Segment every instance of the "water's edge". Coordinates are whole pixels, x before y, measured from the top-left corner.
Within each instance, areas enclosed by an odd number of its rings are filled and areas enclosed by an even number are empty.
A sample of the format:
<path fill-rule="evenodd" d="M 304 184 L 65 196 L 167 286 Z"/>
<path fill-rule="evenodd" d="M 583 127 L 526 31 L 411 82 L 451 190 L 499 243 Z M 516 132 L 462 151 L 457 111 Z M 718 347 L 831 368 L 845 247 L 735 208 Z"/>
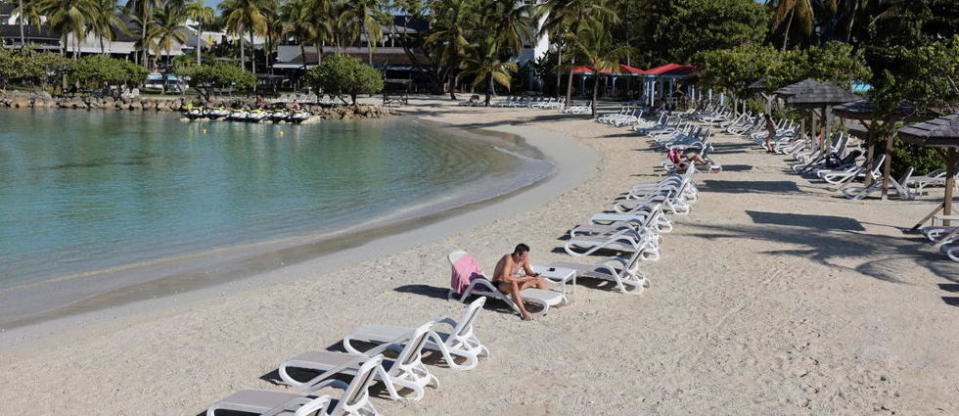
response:
<path fill-rule="evenodd" d="M 466 216 L 462 214 L 486 210 L 506 201 L 516 199 L 562 176 L 564 170 L 558 161 L 575 153 L 579 168 L 586 167 L 582 163 L 583 150 L 592 155 L 590 150 L 568 138 L 549 137 L 549 142 L 562 142 L 562 146 L 545 146 L 545 137 L 510 126 L 491 130 L 467 129 L 465 136 L 494 136 L 498 140 L 514 140 L 517 133 L 525 136 L 520 141 L 531 147 L 540 159 L 551 162 L 553 170 L 507 192 L 483 196 L 474 200 L 441 201 L 423 206 L 415 210 L 320 236 L 307 236 L 247 245 L 193 256 L 178 268 L 163 260 L 139 266 L 140 281 L 125 284 L 103 290 L 80 280 L 64 280 L 31 288 L 36 293 L 25 293 L 22 289 L 14 296 L 0 292 L 0 305 L 7 304 L 8 311 L 20 308 L 18 314 L 0 312 L 1 323 L 0 345 L 11 345 L 57 331 L 124 314 L 117 311 L 118 307 L 142 303 L 160 304 L 166 298 L 197 298 L 202 292 L 211 295 L 257 286 L 256 280 L 261 284 L 302 275 L 297 269 L 307 267 L 310 273 L 317 273 L 316 266 L 322 269 L 340 267 L 365 258 L 357 253 L 342 256 L 337 253 L 351 251 L 404 234 L 418 233 L 426 235 L 414 240 L 416 245 L 445 234 L 448 230 L 422 231 Z M 563 180 L 562 188 L 571 187 L 585 176 L 585 169 L 573 169 L 579 171 L 578 178 Z M 31 299 L 53 307 L 26 313 Z M 399 250 L 411 244 L 390 245 L 388 251 Z M 79 286 L 80 299 L 76 299 L 77 292 L 71 293 L 70 285 Z M 476 221 L 460 221 L 456 229 Z M 278 278 L 262 279 L 263 275 L 271 275 Z M 542 199 L 533 199 L 534 205 L 540 203 Z M 10 299 L 20 299 L 14 306 Z M 132 309 L 143 309 L 144 304 Z M 502 213 L 502 207 L 493 210 Z M 555 196 L 555 189 L 548 194 Z"/>

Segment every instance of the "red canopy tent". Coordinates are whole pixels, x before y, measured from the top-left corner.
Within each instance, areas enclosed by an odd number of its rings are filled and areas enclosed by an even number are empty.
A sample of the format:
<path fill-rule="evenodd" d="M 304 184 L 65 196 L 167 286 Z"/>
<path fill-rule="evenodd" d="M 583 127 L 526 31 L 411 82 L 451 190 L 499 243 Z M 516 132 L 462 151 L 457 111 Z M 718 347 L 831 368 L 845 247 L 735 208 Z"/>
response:
<path fill-rule="evenodd" d="M 645 75 L 646 71 L 630 66 L 621 64 L 619 69 L 616 73 L 611 70 L 605 70 L 597 71 L 601 74 L 608 75 L 633 75 L 631 76 Z M 598 72 L 587 66 L 579 66 L 573 68 L 572 72 L 575 74 L 586 75 L 593 75 Z"/>
<path fill-rule="evenodd" d="M 700 69 L 693 65 L 687 65 L 672 63 L 667 64 L 644 71 L 644 75 L 674 77 L 678 77 L 687 76 L 696 72 Z"/>

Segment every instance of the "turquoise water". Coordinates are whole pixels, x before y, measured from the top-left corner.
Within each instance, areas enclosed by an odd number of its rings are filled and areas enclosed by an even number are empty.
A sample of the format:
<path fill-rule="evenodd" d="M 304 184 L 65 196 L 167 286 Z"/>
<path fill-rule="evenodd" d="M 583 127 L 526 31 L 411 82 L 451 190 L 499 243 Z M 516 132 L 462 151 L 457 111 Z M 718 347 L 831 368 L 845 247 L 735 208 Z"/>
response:
<path fill-rule="evenodd" d="M 521 171 L 526 162 L 497 142 L 461 137 L 410 119 L 364 122 L 324 122 L 302 126 L 221 122 L 183 122 L 174 114 L 64 111 L 0 112 L 0 288 L 93 272 L 137 262 L 294 235 L 341 228 L 438 200 L 511 190 L 523 183 Z"/>

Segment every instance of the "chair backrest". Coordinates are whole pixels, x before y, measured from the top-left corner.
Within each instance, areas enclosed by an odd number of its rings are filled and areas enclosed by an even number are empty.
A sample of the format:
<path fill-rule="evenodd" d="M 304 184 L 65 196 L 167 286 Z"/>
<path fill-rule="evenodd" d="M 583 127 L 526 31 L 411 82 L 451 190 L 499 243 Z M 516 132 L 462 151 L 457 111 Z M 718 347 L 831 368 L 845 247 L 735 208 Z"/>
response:
<path fill-rule="evenodd" d="M 471 330 L 473 324 L 479 312 L 485 304 L 486 298 L 484 297 L 479 297 L 468 305 L 461 319 L 457 323 L 453 331 L 454 338 L 456 336 L 468 334 Z"/>
<path fill-rule="evenodd" d="M 352 407 L 367 401 L 369 397 L 369 388 L 375 379 L 374 372 L 381 369 L 381 364 L 383 359 L 383 355 L 377 355 L 368 359 L 361 365 L 352 381 L 345 390 L 341 399 L 336 408 L 330 413 L 336 414 L 338 409 L 342 407 Z"/>
<path fill-rule="evenodd" d="M 330 402 L 331 398 L 329 395 L 322 395 L 306 403 L 295 411 L 294 416 L 322 415 L 326 415 L 327 413 L 323 411 Z"/>
<path fill-rule="evenodd" d="M 426 342 L 429 332 L 434 324 L 434 322 L 430 321 L 415 329 L 412 336 L 395 360 L 398 364 L 407 365 L 414 364 L 420 360 L 422 349 Z M 399 369 L 401 365 L 396 365 L 391 368 L 391 372 Z"/>
<path fill-rule="evenodd" d="M 455 250 L 448 255 L 448 259 L 451 265 L 453 265 L 461 258 L 465 255 L 467 255 L 466 251 L 460 250 Z"/>

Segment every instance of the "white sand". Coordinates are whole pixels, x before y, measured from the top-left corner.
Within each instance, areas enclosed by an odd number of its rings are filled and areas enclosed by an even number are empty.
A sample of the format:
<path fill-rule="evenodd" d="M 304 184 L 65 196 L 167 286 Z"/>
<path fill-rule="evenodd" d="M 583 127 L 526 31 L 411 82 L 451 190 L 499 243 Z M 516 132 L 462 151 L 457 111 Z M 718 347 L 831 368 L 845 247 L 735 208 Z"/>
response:
<path fill-rule="evenodd" d="M 644 265 L 654 284 L 642 297 L 629 297 L 599 288 L 579 287 L 572 303 L 533 323 L 521 322 L 515 314 L 483 311 L 476 328 L 493 355 L 473 371 L 459 372 L 432 366 L 442 385 L 417 403 L 394 403 L 377 397 L 375 404 L 386 415 L 757 414 L 959 414 L 959 308 L 959 268 L 918 240 L 894 228 L 909 225 L 935 206 L 935 195 L 919 202 L 847 202 L 826 186 L 785 173 L 782 157 L 759 153 L 740 139 L 718 136 L 714 157 L 728 169 L 722 174 L 699 176 L 700 200 L 689 217 L 674 217 L 677 229 L 664 237 L 662 261 Z M 259 379 L 284 359 L 307 349 L 328 348 L 351 330 L 368 323 L 415 325 L 442 314 L 458 316 L 463 306 L 444 300 L 450 272 L 444 256 L 452 249 L 463 247 L 488 265 L 518 242 L 530 243 L 536 263 L 570 259 L 553 251 L 566 230 L 601 210 L 632 183 L 654 179 L 653 168 L 663 158 L 641 139 L 622 136 L 623 131 L 582 119 L 557 117 L 555 112 L 522 110 L 437 108 L 428 102 L 412 106 L 452 123 L 564 132 L 592 149 L 602 158 L 587 182 L 556 198 L 491 221 L 485 218 L 454 235 L 424 243 L 387 256 L 271 285 L 171 304 L 0 350 L 0 414 L 178 414 L 193 415 L 234 390 L 248 388 L 282 389 Z"/>

